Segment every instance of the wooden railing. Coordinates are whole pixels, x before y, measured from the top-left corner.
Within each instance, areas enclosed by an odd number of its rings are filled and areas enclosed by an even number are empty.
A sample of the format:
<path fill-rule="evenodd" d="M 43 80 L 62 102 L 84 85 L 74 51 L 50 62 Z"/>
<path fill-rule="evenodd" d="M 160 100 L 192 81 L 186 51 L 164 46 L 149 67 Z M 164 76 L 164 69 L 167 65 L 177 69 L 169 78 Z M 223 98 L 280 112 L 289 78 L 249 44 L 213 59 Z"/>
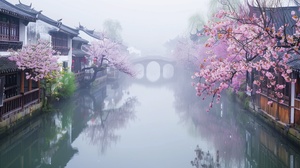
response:
<path fill-rule="evenodd" d="M 103 77 L 103 76 L 107 75 L 107 73 L 106 69 L 98 72 L 97 73 L 97 78 Z"/>
<path fill-rule="evenodd" d="M 24 93 L 24 107 L 26 107 L 30 105 L 39 101 L 39 88 L 32 90 L 28 92 Z"/>
<path fill-rule="evenodd" d="M 81 72 L 75 73 L 75 81 L 78 82 L 83 81 L 85 74 L 85 72 L 83 71 Z"/>
<path fill-rule="evenodd" d="M 14 86 L 5 87 L 5 98 L 8 98 L 18 95 L 18 86 L 16 85 L 12 85 Z"/>
<path fill-rule="evenodd" d="M 296 97 L 295 102 L 295 114 L 294 118 L 295 120 L 295 124 L 298 126 L 300 126 L 300 99 L 297 99 Z"/>
<path fill-rule="evenodd" d="M 1 41 L 0 39 L 0 51 L 7 51 L 9 49 L 13 49 L 15 50 L 20 49 L 22 48 L 23 42 L 21 41 Z"/>
<path fill-rule="evenodd" d="M 15 113 L 20 110 L 32 104 L 39 102 L 40 99 L 39 95 L 40 95 L 38 87 L 37 89 L 32 90 L 23 94 L 21 94 L 5 99 L 1 108 L 0 106 L 0 116 L 2 119 L 7 117 L 9 115 Z"/>
<path fill-rule="evenodd" d="M 289 122 L 289 112 L 290 106 L 284 102 L 285 103 L 277 103 L 275 98 L 269 97 L 265 94 L 261 93 L 260 96 L 260 106 L 263 111 L 272 116 L 276 119 L 278 119 L 283 122 L 288 124 Z M 273 102 L 272 104 L 268 105 L 268 101 L 269 101 L 272 100 Z M 277 115 L 277 111 L 278 109 L 278 113 Z"/>
<path fill-rule="evenodd" d="M 0 107 L 0 115 L 1 117 L 5 117 L 5 116 L 15 112 L 22 109 L 23 103 L 23 97 L 20 93 L 20 95 L 15 96 L 4 100 L 3 105 L 4 106 Z"/>

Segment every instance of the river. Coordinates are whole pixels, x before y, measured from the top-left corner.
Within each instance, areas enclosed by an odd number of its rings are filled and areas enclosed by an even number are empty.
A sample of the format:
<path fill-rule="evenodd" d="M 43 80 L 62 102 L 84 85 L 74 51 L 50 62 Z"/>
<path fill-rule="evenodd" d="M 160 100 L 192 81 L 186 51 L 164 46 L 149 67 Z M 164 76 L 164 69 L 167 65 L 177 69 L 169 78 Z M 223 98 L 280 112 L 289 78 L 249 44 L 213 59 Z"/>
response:
<path fill-rule="evenodd" d="M 38 116 L 34 117 L 20 128 L 12 130 L 10 134 L 0 140 L 0 168 L 97 168 L 101 167 L 106 168 L 168 168 L 209 167 L 232 168 L 300 168 L 300 150 L 293 145 L 252 115 L 235 101 L 232 97 L 223 97 L 221 103 L 216 105 L 210 111 L 206 112 L 209 102 L 196 96 L 191 83 L 190 75 L 177 75 L 162 82 L 126 78 L 112 82 L 90 89 L 81 90 L 71 99 L 54 106 L 52 112 L 43 113 Z"/>

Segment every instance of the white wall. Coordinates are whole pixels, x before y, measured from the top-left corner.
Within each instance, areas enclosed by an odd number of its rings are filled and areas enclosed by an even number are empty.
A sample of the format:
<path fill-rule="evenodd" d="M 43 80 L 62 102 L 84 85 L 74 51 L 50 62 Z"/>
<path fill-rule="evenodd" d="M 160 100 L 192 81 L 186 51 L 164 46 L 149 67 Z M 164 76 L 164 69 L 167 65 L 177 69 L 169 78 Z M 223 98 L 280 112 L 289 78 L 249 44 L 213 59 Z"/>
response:
<path fill-rule="evenodd" d="M 23 43 L 23 45 L 27 45 L 27 26 L 22 23 L 24 21 L 20 20 L 19 25 L 19 41 L 22 41 Z"/>
<path fill-rule="evenodd" d="M 29 44 L 32 43 L 36 43 L 36 42 L 38 38 L 41 39 L 48 41 L 51 43 L 51 36 L 49 33 L 50 30 L 58 31 L 60 29 L 56 27 L 44 22 L 40 20 L 38 20 L 34 23 L 35 22 L 30 22 L 27 27 L 28 31 L 27 32 L 28 38 L 27 40 Z M 68 62 L 68 71 L 71 71 L 72 55 L 72 40 L 69 36 L 68 39 L 68 46 L 70 49 L 68 55 L 55 55 L 59 57 L 58 62 L 58 64 L 59 62 L 62 66 L 64 61 Z"/>

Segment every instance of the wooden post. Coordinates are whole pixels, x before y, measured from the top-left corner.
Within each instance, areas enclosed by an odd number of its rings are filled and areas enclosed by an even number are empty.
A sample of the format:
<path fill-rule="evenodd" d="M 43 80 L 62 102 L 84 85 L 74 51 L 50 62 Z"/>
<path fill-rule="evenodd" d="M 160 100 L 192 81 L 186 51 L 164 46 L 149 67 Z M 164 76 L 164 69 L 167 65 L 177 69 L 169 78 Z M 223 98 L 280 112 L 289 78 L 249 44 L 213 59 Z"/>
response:
<path fill-rule="evenodd" d="M 40 102 L 41 94 L 40 81 L 41 80 L 37 81 L 38 89 L 39 89 L 38 94 L 38 102 Z"/>
<path fill-rule="evenodd" d="M 290 124 L 294 124 L 294 117 L 295 113 L 294 109 L 295 103 L 295 82 L 291 82 L 291 87 L 290 102 L 291 107 L 290 110 Z"/>
<path fill-rule="evenodd" d="M 21 84 L 20 89 L 20 93 L 24 93 L 24 86 L 25 80 L 24 82 L 25 78 L 25 72 L 23 71 L 21 71 L 21 75 L 20 84 Z"/>
<path fill-rule="evenodd" d="M 28 79 L 28 88 L 29 86 L 28 90 L 31 91 L 32 89 L 32 79 Z"/>

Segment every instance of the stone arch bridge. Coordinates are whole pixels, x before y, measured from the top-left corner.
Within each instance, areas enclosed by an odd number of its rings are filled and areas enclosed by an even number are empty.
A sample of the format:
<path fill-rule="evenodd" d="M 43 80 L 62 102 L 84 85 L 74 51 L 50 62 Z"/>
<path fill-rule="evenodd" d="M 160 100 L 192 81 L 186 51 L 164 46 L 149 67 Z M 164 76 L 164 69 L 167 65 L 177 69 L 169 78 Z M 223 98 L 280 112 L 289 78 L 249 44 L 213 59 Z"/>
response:
<path fill-rule="evenodd" d="M 158 81 L 155 81 L 155 83 L 162 83 L 170 81 L 174 79 L 176 75 L 175 76 L 176 72 L 175 65 L 176 67 L 176 62 L 174 59 L 166 57 L 158 56 L 148 56 L 144 57 L 141 57 L 134 59 L 131 60 L 131 63 L 135 65 L 139 64 L 142 65 L 143 69 L 143 76 L 139 81 L 143 82 L 143 83 L 148 81 L 146 76 L 147 72 L 147 68 L 150 63 L 153 62 L 157 63 L 159 66 L 160 77 L 159 77 Z M 169 65 L 173 67 L 173 75 L 172 77 L 167 79 L 163 77 L 163 74 L 166 69 L 165 66 Z"/>

